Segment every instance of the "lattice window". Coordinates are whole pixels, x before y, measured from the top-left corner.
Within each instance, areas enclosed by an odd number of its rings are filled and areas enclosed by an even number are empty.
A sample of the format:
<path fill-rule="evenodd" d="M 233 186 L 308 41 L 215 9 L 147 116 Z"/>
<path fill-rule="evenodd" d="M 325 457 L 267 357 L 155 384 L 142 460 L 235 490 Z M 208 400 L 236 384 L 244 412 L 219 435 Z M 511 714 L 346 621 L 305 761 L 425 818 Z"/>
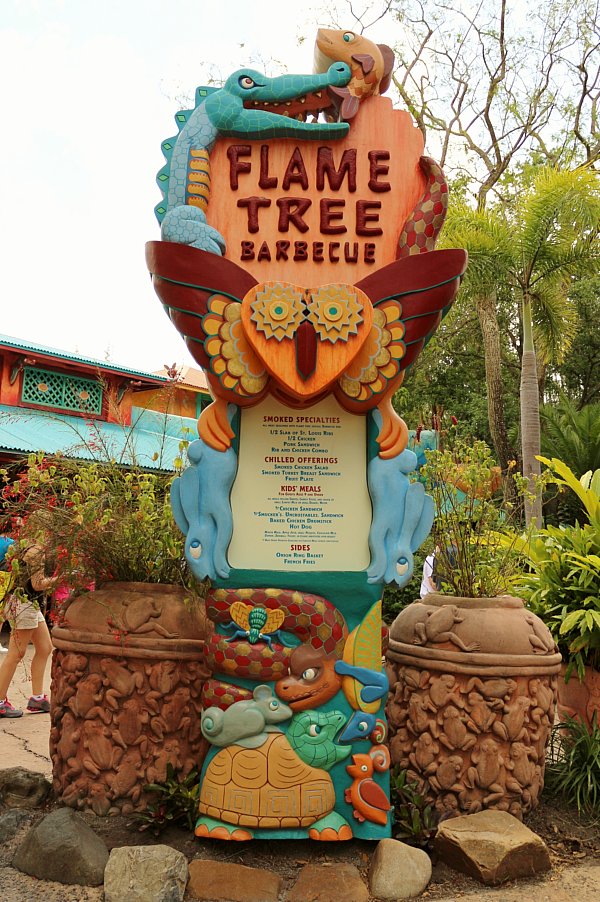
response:
<path fill-rule="evenodd" d="M 100 414 L 102 410 L 102 387 L 97 381 L 63 374 L 31 367 L 25 367 L 23 373 L 23 384 L 21 398 L 22 402 L 72 411 Z"/>

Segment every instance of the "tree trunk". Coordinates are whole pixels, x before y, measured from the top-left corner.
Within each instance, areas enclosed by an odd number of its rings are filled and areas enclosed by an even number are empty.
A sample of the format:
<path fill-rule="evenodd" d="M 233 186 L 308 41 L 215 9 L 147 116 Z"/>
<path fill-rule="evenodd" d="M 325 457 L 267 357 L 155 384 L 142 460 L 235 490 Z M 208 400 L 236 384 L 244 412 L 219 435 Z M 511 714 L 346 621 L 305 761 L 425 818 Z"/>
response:
<path fill-rule="evenodd" d="M 497 317 L 495 292 L 476 297 L 476 307 L 483 339 L 488 415 L 490 431 L 493 443 L 503 475 L 505 502 L 516 503 L 516 490 L 509 465 L 514 456 L 508 440 L 504 414 L 502 377 L 501 372 L 501 355 L 500 332 Z"/>
<path fill-rule="evenodd" d="M 523 351 L 521 365 L 520 404 L 523 475 L 527 477 L 529 485 L 529 496 L 525 501 L 526 523 L 528 527 L 534 521 L 540 528 L 543 524 L 542 515 L 542 501 L 536 478 L 540 475 L 541 469 L 537 456 L 541 453 L 540 440 L 539 394 L 538 387 L 535 348 L 533 340 L 533 330 L 531 304 L 528 298 L 524 295 L 522 308 L 523 330 Z"/>

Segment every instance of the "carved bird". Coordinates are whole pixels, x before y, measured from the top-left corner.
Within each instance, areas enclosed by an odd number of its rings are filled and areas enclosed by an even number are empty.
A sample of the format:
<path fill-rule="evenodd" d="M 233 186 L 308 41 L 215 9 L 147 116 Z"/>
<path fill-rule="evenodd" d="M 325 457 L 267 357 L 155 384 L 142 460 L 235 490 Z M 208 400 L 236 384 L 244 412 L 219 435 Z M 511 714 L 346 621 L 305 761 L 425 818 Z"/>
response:
<path fill-rule="evenodd" d="M 198 428 L 203 441 L 218 451 L 228 450 L 233 434 L 227 415 L 228 402 L 241 407 L 255 405 L 269 393 L 291 407 L 301 408 L 316 403 L 331 392 L 347 411 L 364 414 L 377 406 L 383 419 L 377 439 L 381 458 L 395 457 L 407 446 L 407 428 L 390 404 L 392 396 L 454 300 L 467 263 L 466 251 L 455 249 L 417 253 L 387 265 L 353 285 L 339 283 L 307 288 L 282 281 L 259 283 L 242 267 L 217 255 L 178 243 L 148 242 L 146 256 L 156 292 L 195 360 L 205 371 L 215 400 L 202 414 Z"/>
<path fill-rule="evenodd" d="M 345 791 L 345 801 L 353 806 L 353 816 L 361 822 L 368 821 L 385 826 L 391 806 L 386 794 L 380 785 L 376 783 L 373 777 L 374 770 L 383 771 L 388 769 L 390 761 L 387 746 L 374 746 L 369 754 L 364 753 L 354 754 L 352 758 L 353 764 L 346 767 L 348 774 L 354 778 L 352 783 Z"/>

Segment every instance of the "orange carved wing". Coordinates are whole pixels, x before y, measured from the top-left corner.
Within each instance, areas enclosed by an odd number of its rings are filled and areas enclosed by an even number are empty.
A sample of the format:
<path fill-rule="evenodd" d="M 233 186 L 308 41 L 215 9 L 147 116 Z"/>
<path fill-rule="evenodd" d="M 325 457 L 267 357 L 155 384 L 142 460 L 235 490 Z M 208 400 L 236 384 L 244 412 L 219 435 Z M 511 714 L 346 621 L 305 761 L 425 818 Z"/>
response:
<path fill-rule="evenodd" d="M 466 267 L 467 255 L 465 251 L 452 249 L 425 253 L 408 257 L 390 264 L 359 282 L 356 287 L 369 296 L 374 308 L 374 319 L 369 337 L 360 353 L 337 381 L 335 393 L 341 404 L 348 409 L 359 412 L 378 406 L 402 381 L 404 370 L 413 363 L 453 303 Z"/>

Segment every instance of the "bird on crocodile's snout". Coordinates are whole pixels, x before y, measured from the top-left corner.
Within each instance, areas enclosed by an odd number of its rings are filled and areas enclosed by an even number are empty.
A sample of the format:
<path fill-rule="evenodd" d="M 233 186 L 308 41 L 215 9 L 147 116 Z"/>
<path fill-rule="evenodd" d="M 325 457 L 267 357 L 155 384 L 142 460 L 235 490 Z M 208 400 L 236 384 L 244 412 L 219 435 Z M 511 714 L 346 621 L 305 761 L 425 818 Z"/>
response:
<path fill-rule="evenodd" d="M 330 89 L 330 94 L 334 94 L 340 102 L 340 117 L 346 121 L 354 117 L 358 111 L 360 102 L 367 97 L 376 94 L 383 94 L 390 85 L 395 59 L 393 50 L 389 46 L 382 44 L 376 44 L 362 35 L 346 30 L 319 29 L 316 38 L 314 62 L 314 72 L 326 72 L 333 61 L 345 62 L 351 69 L 351 78 L 347 86 Z"/>

